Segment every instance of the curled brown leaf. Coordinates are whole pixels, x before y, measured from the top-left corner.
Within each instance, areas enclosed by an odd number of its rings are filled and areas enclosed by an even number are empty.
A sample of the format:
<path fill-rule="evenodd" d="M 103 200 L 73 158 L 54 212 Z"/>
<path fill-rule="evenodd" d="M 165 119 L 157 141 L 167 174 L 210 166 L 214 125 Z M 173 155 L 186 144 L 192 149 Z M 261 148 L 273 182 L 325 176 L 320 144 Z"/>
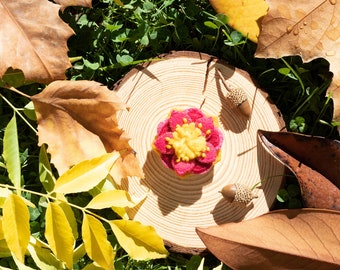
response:
<path fill-rule="evenodd" d="M 118 177 L 126 177 L 126 174 L 133 173 L 138 176 L 142 175 L 141 170 L 131 147 L 128 142 L 129 138 L 125 132 L 119 128 L 116 115 L 119 110 L 125 109 L 125 105 L 115 93 L 99 83 L 91 81 L 55 81 L 49 85 L 40 93 L 32 97 L 37 115 L 38 126 L 39 146 L 44 143 L 48 144 L 48 150 L 51 154 L 51 160 L 61 174 L 78 162 L 96 157 L 107 152 L 120 151 L 121 155 L 120 164 L 122 173 Z"/>

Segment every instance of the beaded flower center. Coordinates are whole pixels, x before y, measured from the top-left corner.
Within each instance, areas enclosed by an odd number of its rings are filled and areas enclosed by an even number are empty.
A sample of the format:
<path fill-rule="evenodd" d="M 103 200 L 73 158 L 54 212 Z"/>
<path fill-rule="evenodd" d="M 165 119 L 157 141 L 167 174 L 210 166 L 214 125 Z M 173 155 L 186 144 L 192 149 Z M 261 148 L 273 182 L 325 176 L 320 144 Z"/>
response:
<path fill-rule="evenodd" d="M 173 133 L 173 138 L 166 138 L 167 144 L 167 148 L 173 148 L 177 157 L 176 162 L 185 161 L 185 162 L 189 161 L 198 157 L 204 157 L 205 153 L 204 152 L 209 150 L 206 144 L 206 140 L 205 136 L 202 136 L 202 132 L 193 122 L 188 124 L 186 120 L 187 119 L 183 119 L 184 125 L 177 125 L 176 129 Z"/>

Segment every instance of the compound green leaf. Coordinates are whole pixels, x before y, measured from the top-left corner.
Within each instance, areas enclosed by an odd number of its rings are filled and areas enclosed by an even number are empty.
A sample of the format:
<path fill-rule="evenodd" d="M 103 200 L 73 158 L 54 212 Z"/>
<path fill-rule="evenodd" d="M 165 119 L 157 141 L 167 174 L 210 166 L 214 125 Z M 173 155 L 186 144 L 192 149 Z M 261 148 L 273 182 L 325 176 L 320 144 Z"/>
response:
<path fill-rule="evenodd" d="M 16 120 L 15 113 L 14 115 L 6 127 L 4 134 L 3 145 L 3 154 L 6 165 L 6 170 L 7 168 L 9 178 L 15 187 L 19 188 L 21 185 L 21 169 L 18 137 Z"/>
<path fill-rule="evenodd" d="M 82 227 L 82 235 L 85 246 L 86 251 L 89 257 L 100 266 L 105 269 L 113 269 L 113 265 L 115 253 L 110 243 L 107 239 L 107 234 L 105 229 L 103 225 L 99 220 L 94 217 L 90 215 L 85 214 L 84 217 Z"/>
<path fill-rule="evenodd" d="M 114 152 L 105 154 L 99 157 L 90 160 L 86 160 L 79 163 L 67 171 L 62 175 L 58 179 L 55 186 L 54 191 L 58 193 L 65 193 L 63 194 L 81 192 L 89 190 L 101 182 L 108 174 L 111 168 L 115 162 L 120 156 L 119 152 L 115 151 Z"/>
<path fill-rule="evenodd" d="M 3 214 L 2 227 L 5 239 L 9 248 L 14 255 L 19 261 L 24 262 L 24 256 L 29 242 L 30 234 L 29 220 L 30 218 L 28 209 L 23 199 L 19 196 L 15 194 L 11 194 L 6 200 L 3 206 Z"/>
<path fill-rule="evenodd" d="M 113 207 L 127 207 L 131 208 L 137 205 L 132 200 L 129 194 L 129 193 L 124 190 L 108 190 L 110 191 L 105 191 L 99 194 L 92 199 L 86 207 L 88 208 L 95 209 L 101 209 Z"/>
<path fill-rule="evenodd" d="M 46 149 L 46 145 L 44 144 L 43 144 L 40 149 L 39 156 L 39 178 L 44 187 L 47 192 L 51 192 L 53 189 L 56 181 L 52 173 L 51 165 L 50 164 Z"/>
<path fill-rule="evenodd" d="M 125 220 L 111 220 L 110 223 L 111 228 L 115 235 L 119 243 L 129 255 L 132 258 L 136 260 L 144 260 L 151 259 L 164 258 L 168 256 L 168 251 L 165 249 L 163 241 L 152 226 L 146 226 L 137 221 Z"/>
<path fill-rule="evenodd" d="M 65 262 L 68 268 L 72 269 L 73 263 L 73 249 L 75 241 L 73 234 L 72 229 L 62 208 L 56 203 L 50 202 L 47 207 L 46 212 L 46 218 L 45 236 L 49 244 L 51 249 L 57 258 Z"/>

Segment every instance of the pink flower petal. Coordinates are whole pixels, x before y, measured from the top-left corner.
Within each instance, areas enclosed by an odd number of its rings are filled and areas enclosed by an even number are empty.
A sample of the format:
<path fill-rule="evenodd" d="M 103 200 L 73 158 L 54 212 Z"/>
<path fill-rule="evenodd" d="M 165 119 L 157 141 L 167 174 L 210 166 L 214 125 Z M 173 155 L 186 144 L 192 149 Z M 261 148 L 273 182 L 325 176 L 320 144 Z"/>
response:
<path fill-rule="evenodd" d="M 215 161 L 216 160 L 217 152 L 215 148 L 211 143 L 207 142 L 207 148 L 208 146 L 210 150 L 205 152 L 205 156 L 204 158 L 202 157 L 197 158 L 198 161 L 204 163 L 211 163 Z"/>
<path fill-rule="evenodd" d="M 214 129 L 215 129 L 214 123 L 212 117 L 202 117 L 196 120 L 196 126 L 198 126 L 201 130 L 204 135 L 209 129 L 210 131 L 210 132 Z M 200 124 L 201 126 L 200 128 L 199 126 Z M 208 134 L 207 134 L 208 136 L 210 135 Z"/>
<path fill-rule="evenodd" d="M 190 116 L 184 111 L 179 111 L 173 110 L 171 113 L 169 120 L 169 124 L 171 131 L 175 131 L 177 125 L 183 126 L 182 125 L 184 124 L 183 120 L 184 118 L 187 119 L 187 123 L 188 123 L 192 122 Z"/>
<path fill-rule="evenodd" d="M 202 163 L 197 161 L 195 164 L 195 167 L 192 169 L 192 173 L 197 174 L 201 174 L 205 173 L 211 169 L 212 165 L 212 163 Z"/>
<path fill-rule="evenodd" d="M 218 129 L 213 129 L 211 132 L 211 133 L 207 139 L 207 143 L 208 142 L 214 146 L 216 150 L 220 149 L 222 145 L 223 141 L 223 133 Z"/>
<path fill-rule="evenodd" d="M 177 174 L 177 175 L 182 176 L 191 173 L 191 172 L 195 165 L 195 163 L 194 161 L 184 162 L 183 161 L 177 162 L 175 161 L 176 157 L 175 156 L 172 160 L 172 164 L 173 168 Z"/>
<path fill-rule="evenodd" d="M 185 111 L 190 117 L 193 122 L 196 122 L 197 119 L 204 117 L 204 115 L 202 111 L 200 109 L 196 108 L 188 108 L 190 109 L 186 109 Z"/>
<path fill-rule="evenodd" d="M 172 138 L 173 138 L 173 136 L 172 132 L 167 132 L 163 134 L 162 134 L 155 139 L 153 145 L 154 143 L 155 148 L 157 149 L 159 153 L 164 154 L 172 154 L 174 153 L 174 149 L 172 148 L 168 149 L 167 147 L 167 143 L 166 139 L 167 137 Z"/>
<path fill-rule="evenodd" d="M 170 132 L 169 119 L 167 119 L 163 121 L 158 124 L 157 129 L 157 134 L 160 135 L 166 132 Z"/>

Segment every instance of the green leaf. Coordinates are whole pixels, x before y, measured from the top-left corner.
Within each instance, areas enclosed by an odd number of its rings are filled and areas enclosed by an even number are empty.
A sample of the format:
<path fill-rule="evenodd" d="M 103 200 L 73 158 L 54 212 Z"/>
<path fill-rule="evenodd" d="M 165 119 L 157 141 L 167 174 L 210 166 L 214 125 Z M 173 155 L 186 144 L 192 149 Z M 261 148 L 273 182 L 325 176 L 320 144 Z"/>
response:
<path fill-rule="evenodd" d="M 212 29 L 218 29 L 219 27 L 214 23 L 210 21 L 206 21 L 205 20 L 204 25 Z"/>
<path fill-rule="evenodd" d="M 8 69 L 5 74 L 4 74 L 0 80 L 0 87 L 8 86 L 17 87 L 24 85 L 25 81 L 25 79 L 24 75 L 22 71 L 18 69 L 8 68 Z"/>
<path fill-rule="evenodd" d="M 8 246 L 11 251 L 19 261 L 24 262 L 24 256 L 29 242 L 30 234 L 29 218 L 30 218 L 28 209 L 23 199 L 19 196 L 15 194 L 11 194 L 4 203 L 3 208 L 3 214 L 2 227 L 5 238 Z"/>
<path fill-rule="evenodd" d="M 70 169 L 60 176 L 55 185 L 54 192 L 67 194 L 68 193 L 74 193 L 81 192 L 89 190 L 101 182 L 108 174 L 110 170 L 115 162 L 120 156 L 119 152 L 114 152 L 105 154 L 99 157 L 81 162 Z"/>
<path fill-rule="evenodd" d="M 168 256 L 168 251 L 165 249 L 163 241 L 152 226 L 146 226 L 137 221 L 125 220 L 113 220 L 109 222 L 109 223 L 119 243 L 132 259 L 139 260 L 155 259 L 160 258 L 164 258 Z"/>
<path fill-rule="evenodd" d="M 97 209 L 101 209 L 113 207 L 127 207 L 131 208 L 135 206 L 136 206 L 137 203 L 133 202 L 129 194 L 129 193 L 124 190 L 108 190 L 110 191 L 105 191 L 99 194 L 92 199 L 86 207 L 86 208 Z"/>
<path fill-rule="evenodd" d="M 15 187 L 19 189 L 21 185 L 21 169 L 18 137 L 16 120 L 15 113 L 14 115 L 8 124 L 6 128 L 4 133 L 3 146 L 3 154 L 7 169 L 9 178 Z"/>
<path fill-rule="evenodd" d="M 40 149 L 39 156 L 39 177 L 40 181 L 44 187 L 47 192 L 51 192 L 53 190 L 56 181 L 54 176 L 53 176 L 51 167 L 47 153 L 45 144 L 43 144 Z"/>
<path fill-rule="evenodd" d="M 30 101 L 30 102 L 26 104 L 23 111 L 24 111 L 24 113 L 30 120 L 35 121 L 37 120 L 35 111 L 33 101 Z"/>
<path fill-rule="evenodd" d="M 113 269 L 113 265 L 114 261 L 115 253 L 110 243 L 107 239 L 107 234 L 105 229 L 101 222 L 93 216 L 85 214 L 84 217 L 82 227 L 82 235 L 85 246 L 86 251 L 88 255 L 92 260 L 105 269 Z"/>
<path fill-rule="evenodd" d="M 58 259 L 62 260 L 66 263 L 67 267 L 71 269 L 73 265 L 73 249 L 75 241 L 73 236 L 72 229 L 68 222 L 67 218 L 62 208 L 56 203 L 50 202 L 47 207 L 46 212 L 46 218 L 45 236 L 49 244 L 51 249 Z"/>

